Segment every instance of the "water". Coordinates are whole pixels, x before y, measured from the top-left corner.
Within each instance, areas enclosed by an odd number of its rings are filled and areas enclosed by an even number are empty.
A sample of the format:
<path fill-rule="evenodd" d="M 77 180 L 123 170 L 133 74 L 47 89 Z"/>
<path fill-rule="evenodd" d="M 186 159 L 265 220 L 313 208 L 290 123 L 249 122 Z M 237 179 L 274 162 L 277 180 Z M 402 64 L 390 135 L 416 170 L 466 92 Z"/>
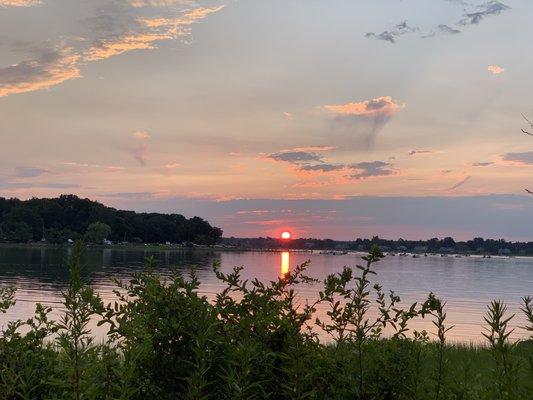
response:
<path fill-rule="evenodd" d="M 430 290 L 447 301 L 448 323 L 456 327 L 449 332 L 449 338 L 454 341 L 479 343 L 483 341 L 482 332 L 483 316 L 490 299 L 501 299 L 507 303 L 510 312 L 517 314 L 512 324 L 516 328 L 513 338 L 525 337 L 525 332 L 518 327 L 525 325 L 525 320 L 519 310 L 521 296 L 533 295 L 533 258 L 511 258 L 449 257 L 431 256 L 418 258 L 394 256 L 385 258 L 377 264 L 378 278 L 385 290 L 393 289 L 406 305 L 416 301 L 423 301 Z M 275 280 L 282 273 L 307 260 L 311 261 L 308 274 L 317 278 L 324 278 L 327 274 L 340 271 L 344 265 L 353 266 L 361 261 L 362 254 L 332 255 L 314 253 L 232 252 L 181 250 L 147 251 L 88 248 L 83 257 L 84 268 L 83 277 L 101 296 L 105 302 L 114 301 L 114 279 L 128 279 L 134 271 L 141 271 L 145 257 L 152 256 L 157 260 L 159 272 L 164 275 L 168 273 L 171 266 L 185 271 L 194 265 L 202 283 L 201 291 L 211 298 L 221 287 L 212 270 L 213 262 L 220 263 L 223 272 L 230 271 L 233 266 L 245 266 L 243 278 L 258 278 L 263 281 Z M 54 308 L 53 316 L 57 317 L 61 310 L 61 291 L 65 289 L 68 279 L 67 261 L 70 248 L 20 247 L 0 246 L 0 285 L 14 285 L 18 288 L 16 305 L 5 314 L 0 314 L 0 326 L 13 319 L 26 319 L 32 316 L 37 302 Z M 298 288 L 300 300 L 315 299 L 319 286 Z M 433 330 L 429 320 L 421 320 L 411 324 L 411 328 Z M 320 306 L 318 315 L 325 315 L 326 309 Z"/>

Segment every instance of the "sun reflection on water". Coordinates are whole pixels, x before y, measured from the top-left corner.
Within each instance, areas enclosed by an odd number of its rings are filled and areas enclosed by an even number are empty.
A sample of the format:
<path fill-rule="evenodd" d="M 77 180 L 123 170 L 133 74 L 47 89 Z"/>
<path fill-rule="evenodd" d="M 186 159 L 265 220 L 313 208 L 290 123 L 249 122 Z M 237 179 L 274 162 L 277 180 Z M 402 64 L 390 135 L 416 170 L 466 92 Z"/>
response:
<path fill-rule="evenodd" d="M 287 251 L 283 251 L 281 254 L 280 275 L 281 278 L 283 278 L 289 273 L 290 269 L 290 253 Z"/>

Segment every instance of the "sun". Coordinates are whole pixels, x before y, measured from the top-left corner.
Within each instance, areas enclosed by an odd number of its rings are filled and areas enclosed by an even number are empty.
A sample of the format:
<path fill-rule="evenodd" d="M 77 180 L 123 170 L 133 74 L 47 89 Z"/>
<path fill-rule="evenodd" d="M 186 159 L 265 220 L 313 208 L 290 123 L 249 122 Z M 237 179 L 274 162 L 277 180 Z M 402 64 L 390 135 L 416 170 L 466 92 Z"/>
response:
<path fill-rule="evenodd" d="M 281 238 L 285 240 L 287 240 L 291 238 L 291 233 L 287 231 L 285 231 L 281 233 Z"/>

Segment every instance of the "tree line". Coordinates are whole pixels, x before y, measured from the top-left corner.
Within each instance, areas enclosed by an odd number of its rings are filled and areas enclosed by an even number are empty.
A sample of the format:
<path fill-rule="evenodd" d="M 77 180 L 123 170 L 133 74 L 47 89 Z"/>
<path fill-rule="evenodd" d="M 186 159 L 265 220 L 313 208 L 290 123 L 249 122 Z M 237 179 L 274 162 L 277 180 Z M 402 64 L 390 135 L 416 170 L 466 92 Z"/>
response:
<path fill-rule="evenodd" d="M 199 244 L 214 244 L 222 237 L 221 228 L 211 226 L 208 222 L 199 217 L 187 218 L 179 214 L 143 213 L 115 209 L 89 199 L 83 199 L 73 195 L 62 195 L 57 198 L 34 198 L 26 200 L 0 198 L 0 241 L 23 243 L 44 240 L 49 243 L 63 243 L 69 240 L 75 240 L 88 237 L 90 242 L 99 242 L 102 237 L 115 242 L 162 243 L 169 242 L 173 243 L 192 242 Z"/>
<path fill-rule="evenodd" d="M 432 238 L 428 240 L 407 240 L 400 238 L 396 240 L 384 239 L 377 236 L 370 238 L 359 238 L 349 241 L 341 241 L 330 239 L 302 238 L 293 239 L 288 243 L 284 242 L 277 238 L 268 237 L 252 238 L 223 238 L 222 244 L 244 248 L 273 249 L 287 246 L 293 249 L 338 250 L 367 251 L 374 245 L 378 245 L 386 251 L 409 252 L 447 252 L 493 254 L 533 255 L 533 242 L 513 242 L 502 239 L 486 239 L 479 237 L 466 241 L 456 241 L 452 237 L 438 238 Z"/>

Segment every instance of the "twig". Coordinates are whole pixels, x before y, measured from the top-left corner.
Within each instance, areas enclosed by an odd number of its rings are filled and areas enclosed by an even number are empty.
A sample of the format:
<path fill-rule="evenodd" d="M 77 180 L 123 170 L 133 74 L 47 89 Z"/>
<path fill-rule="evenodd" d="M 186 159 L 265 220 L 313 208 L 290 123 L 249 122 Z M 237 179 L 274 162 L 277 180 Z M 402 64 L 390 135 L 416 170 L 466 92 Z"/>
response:
<path fill-rule="evenodd" d="M 533 129 L 533 122 L 531 121 L 522 113 L 523 114 L 521 114 L 523 118 L 527 121 L 531 128 Z M 531 133 L 523 129 L 521 129 L 523 133 L 527 134 L 528 135 L 533 136 L 533 133 Z"/>

